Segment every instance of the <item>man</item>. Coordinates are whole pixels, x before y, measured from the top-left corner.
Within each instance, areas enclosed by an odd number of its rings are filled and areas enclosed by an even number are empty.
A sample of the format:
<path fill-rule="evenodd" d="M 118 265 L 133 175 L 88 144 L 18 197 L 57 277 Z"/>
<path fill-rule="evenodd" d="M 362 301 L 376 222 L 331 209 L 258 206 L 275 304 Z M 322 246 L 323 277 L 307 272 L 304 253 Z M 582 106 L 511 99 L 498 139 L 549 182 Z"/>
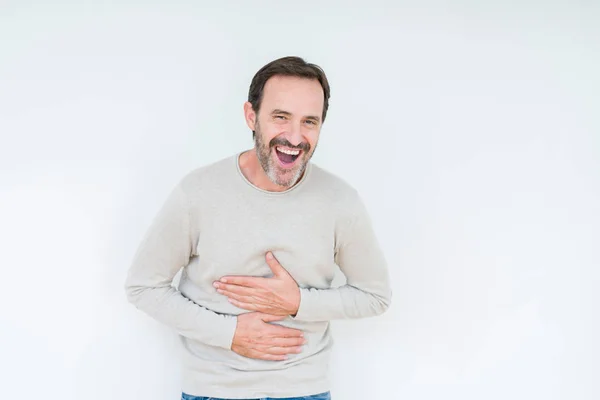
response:
<path fill-rule="evenodd" d="M 292 398 L 329 399 L 328 366 L 332 343 L 328 322 L 335 319 L 361 318 L 379 315 L 389 307 L 391 296 L 387 267 L 370 222 L 368 214 L 357 192 L 348 183 L 310 162 L 327 112 L 330 90 L 326 76 L 320 68 L 297 57 L 285 57 L 264 65 L 253 78 L 244 110 L 247 125 L 253 132 L 254 148 L 191 171 L 174 188 L 146 234 L 136 253 L 126 281 L 126 292 L 130 302 L 157 320 L 175 329 L 180 336 L 183 347 L 183 399 L 249 399 Z M 337 288 L 330 286 L 338 266 L 346 276 L 347 284 Z M 183 266 L 178 291 L 172 285 L 172 280 Z"/>

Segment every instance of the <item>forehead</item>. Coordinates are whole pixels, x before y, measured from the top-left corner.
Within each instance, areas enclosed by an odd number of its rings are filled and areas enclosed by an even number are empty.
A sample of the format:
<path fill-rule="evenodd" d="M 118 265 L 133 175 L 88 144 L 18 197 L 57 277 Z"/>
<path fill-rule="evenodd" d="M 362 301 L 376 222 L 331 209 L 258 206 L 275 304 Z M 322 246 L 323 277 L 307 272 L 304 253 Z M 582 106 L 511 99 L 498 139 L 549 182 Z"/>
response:
<path fill-rule="evenodd" d="M 273 76 L 266 83 L 263 92 L 263 97 L 261 103 L 261 108 L 268 112 L 274 109 L 278 109 L 287 111 L 293 114 L 308 115 L 321 115 L 324 103 L 324 92 L 318 80 L 298 77 L 282 76 Z"/>

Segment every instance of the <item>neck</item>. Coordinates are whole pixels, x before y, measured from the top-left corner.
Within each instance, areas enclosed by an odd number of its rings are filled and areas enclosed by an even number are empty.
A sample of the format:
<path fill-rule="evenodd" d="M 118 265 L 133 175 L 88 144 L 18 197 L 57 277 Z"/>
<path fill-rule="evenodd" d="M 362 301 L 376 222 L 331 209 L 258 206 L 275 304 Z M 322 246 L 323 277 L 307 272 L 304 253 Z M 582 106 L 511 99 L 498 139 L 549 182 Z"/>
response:
<path fill-rule="evenodd" d="M 255 148 L 242 153 L 239 158 L 239 164 L 241 172 L 247 180 L 255 186 L 263 190 L 275 192 L 281 192 L 289 189 L 289 187 L 278 185 L 271 181 L 261 166 Z"/>

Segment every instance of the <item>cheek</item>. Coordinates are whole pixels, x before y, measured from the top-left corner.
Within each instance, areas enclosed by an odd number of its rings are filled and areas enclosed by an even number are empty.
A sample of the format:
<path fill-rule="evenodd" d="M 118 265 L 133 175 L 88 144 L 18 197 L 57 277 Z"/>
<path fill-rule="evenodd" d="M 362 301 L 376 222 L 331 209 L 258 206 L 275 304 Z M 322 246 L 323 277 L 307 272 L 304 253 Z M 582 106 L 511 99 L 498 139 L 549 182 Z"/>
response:
<path fill-rule="evenodd" d="M 269 144 L 270 140 L 279 135 L 282 133 L 281 128 L 275 125 L 271 124 L 266 124 L 265 126 L 261 125 L 261 132 L 263 136 L 265 144 Z"/>
<path fill-rule="evenodd" d="M 311 148 L 311 152 L 315 148 L 318 141 L 319 135 L 318 131 L 314 133 L 308 134 L 306 135 L 306 139 L 308 142 Z"/>

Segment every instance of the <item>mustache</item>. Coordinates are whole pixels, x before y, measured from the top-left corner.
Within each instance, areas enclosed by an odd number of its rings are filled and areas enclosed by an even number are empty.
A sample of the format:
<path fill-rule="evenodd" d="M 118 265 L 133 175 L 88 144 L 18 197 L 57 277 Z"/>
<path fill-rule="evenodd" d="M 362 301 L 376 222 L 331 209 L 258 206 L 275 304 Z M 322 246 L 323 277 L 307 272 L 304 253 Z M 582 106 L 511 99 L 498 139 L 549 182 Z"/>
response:
<path fill-rule="evenodd" d="M 275 137 L 269 142 L 269 146 L 271 147 L 278 146 L 283 146 L 287 147 L 291 149 L 296 149 L 301 150 L 307 152 L 310 150 L 310 146 L 308 143 L 304 142 L 296 146 L 292 145 L 288 140 L 283 138 Z"/>

